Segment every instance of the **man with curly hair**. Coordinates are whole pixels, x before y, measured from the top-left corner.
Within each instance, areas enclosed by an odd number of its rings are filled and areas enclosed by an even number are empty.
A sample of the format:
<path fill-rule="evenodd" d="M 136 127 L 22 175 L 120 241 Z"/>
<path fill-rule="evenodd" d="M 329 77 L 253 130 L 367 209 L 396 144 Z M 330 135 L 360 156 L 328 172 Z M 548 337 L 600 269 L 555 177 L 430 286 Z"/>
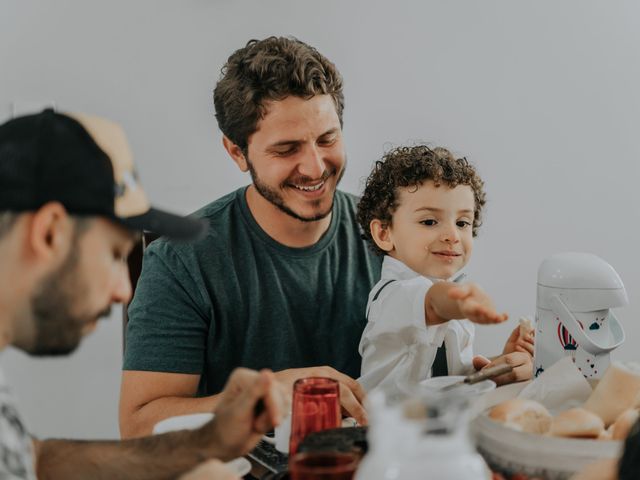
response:
<path fill-rule="evenodd" d="M 225 380 L 234 367 L 270 368 L 283 383 L 292 386 L 296 379 L 308 376 L 331 376 L 340 382 L 342 407 L 363 424 L 367 417 L 362 405 L 364 391 L 354 379 L 361 373 L 357 345 L 366 322 L 364 311 L 368 292 L 379 277 L 381 260 L 368 249 L 357 228 L 356 198 L 336 189 L 347 163 L 342 135 L 343 94 L 342 79 L 334 64 L 310 46 L 296 39 L 271 37 L 260 41 L 253 40 L 230 56 L 214 91 L 215 112 L 225 149 L 241 171 L 249 173 L 253 182 L 207 205 L 197 213 L 211 225 L 206 238 L 192 244 L 175 246 L 159 239 L 146 250 L 142 274 L 130 309 L 120 407 L 121 432 L 126 437 L 149 433 L 156 422 L 171 415 L 214 410 Z"/>
<path fill-rule="evenodd" d="M 373 250 L 384 257 L 381 278 L 370 292 L 367 307 L 368 322 L 358 347 L 362 358 L 361 385 L 368 391 L 379 387 L 392 397 L 405 395 L 418 383 L 432 376 L 468 374 L 489 364 L 508 363 L 515 367 L 513 371 L 497 379 L 501 383 L 530 378 L 533 337 L 521 338 L 516 327 L 505 346 L 503 356 L 491 362 L 484 357 L 473 357 L 474 324 L 494 324 L 506 321 L 508 315 L 497 313 L 489 296 L 473 283 L 459 284 L 454 278 L 470 259 L 474 239 L 481 224 L 481 216 L 485 200 L 482 180 L 465 158 L 457 159 L 446 149 L 418 145 L 411 147 L 399 147 L 386 154 L 375 166 L 367 181 L 364 193 L 358 205 L 358 220 Z"/>

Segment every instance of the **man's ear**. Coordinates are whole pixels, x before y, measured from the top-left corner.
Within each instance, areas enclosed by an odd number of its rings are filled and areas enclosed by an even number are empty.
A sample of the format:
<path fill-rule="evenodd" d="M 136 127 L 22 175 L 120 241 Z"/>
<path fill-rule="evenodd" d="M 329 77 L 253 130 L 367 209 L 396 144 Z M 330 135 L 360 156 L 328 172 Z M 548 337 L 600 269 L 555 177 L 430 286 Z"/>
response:
<path fill-rule="evenodd" d="M 230 140 L 226 135 L 223 135 L 223 145 L 226 150 L 231 157 L 238 166 L 242 172 L 247 172 L 249 168 L 248 169 L 248 164 L 244 154 L 241 148 Z"/>
<path fill-rule="evenodd" d="M 33 214 L 28 232 L 28 242 L 32 255 L 37 258 L 45 260 L 55 260 L 59 258 L 66 258 L 73 234 L 73 223 L 64 206 L 57 202 L 51 202 L 44 205 Z"/>
<path fill-rule="evenodd" d="M 394 248 L 394 244 L 392 238 L 391 231 L 388 225 L 378 219 L 375 219 L 370 222 L 370 231 L 373 239 L 377 246 L 381 249 L 386 252 L 391 252 Z"/>

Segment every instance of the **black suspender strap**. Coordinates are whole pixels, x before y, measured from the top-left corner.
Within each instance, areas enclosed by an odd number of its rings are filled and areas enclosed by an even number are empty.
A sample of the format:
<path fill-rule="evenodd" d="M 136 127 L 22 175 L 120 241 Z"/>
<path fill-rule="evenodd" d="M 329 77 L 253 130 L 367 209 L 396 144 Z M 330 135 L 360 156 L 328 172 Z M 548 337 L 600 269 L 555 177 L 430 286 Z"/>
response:
<path fill-rule="evenodd" d="M 442 346 L 438 347 L 435 358 L 432 368 L 432 377 L 443 376 L 448 376 L 448 365 L 446 355 L 446 346 L 443 340 Z M 372 303 L 377 300 L 383 289 L 391 283 L 395 281 L 395 279 L 391 279 L 382 285 L 375 294 L 372 300 Z M 366 316 L 368 321 L 369 309 Z"/>
<path fill-rule="evenodd" d="M 448 374 L 448 365 L 446 355 L 446 346 L 443 340 L 442 346 L 438 347 L 433 365 L 432 366 L 432 377 L 447 376 Z"/>
<path fill-rule="evenodd" d="M 389 280 L 381 286 L 375 294 L 371 302 L 372 303 L 377 300 L 379 296 L 383 289 L 389 285 L 391 283 L 395 281 L 395 279 L 390 279 L 392 280 Z M 371 306 L 370 304 L 369 309 L 368 308 L 366 315 L 366 319 L 368 320 L 369 313 Z"/>

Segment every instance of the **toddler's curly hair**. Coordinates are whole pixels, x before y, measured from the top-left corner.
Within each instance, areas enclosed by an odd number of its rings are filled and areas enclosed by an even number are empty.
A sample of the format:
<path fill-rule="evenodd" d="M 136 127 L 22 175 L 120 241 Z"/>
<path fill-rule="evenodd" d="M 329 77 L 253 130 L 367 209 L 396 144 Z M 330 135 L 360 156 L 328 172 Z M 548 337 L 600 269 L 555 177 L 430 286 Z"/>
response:
<path fill-rule="evenodd" d="M 475 238 L 482 223 L 481 213 L 486 201 L 483 182 L 474 168 L 464 157 L 458 159 L 447 149 L 440 147 L 431 148 L 422 144 L 414 146 L 400 146 L 386 153 L 381 160 L 376 162 L 372 171 L 366 181 L 364 192 L 357 206 L 357 219 L 363 231 L 363 237 L 368 241 L 375 252 L 382 255 L 386 253 L 377 246 L 371 235 L 370 224 L 372 220 L 378 219 L 385 225 L 391 225 L 393 214 L 399 205 L 398 187 L 418 187 L 426 181 L 432 180 L 438 187 L 443 184 L 451 188 L 461 185 L 469 185 L 473 190 L 475 202 L 472 233 Z"/>

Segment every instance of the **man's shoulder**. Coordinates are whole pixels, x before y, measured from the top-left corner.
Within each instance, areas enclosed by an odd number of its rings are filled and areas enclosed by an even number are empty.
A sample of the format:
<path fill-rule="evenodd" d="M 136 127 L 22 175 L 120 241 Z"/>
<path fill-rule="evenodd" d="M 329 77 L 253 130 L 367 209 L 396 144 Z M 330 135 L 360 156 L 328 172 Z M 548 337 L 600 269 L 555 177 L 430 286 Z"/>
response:
<path fill-rule="evenodd" d="M 241 197 L 246 187 L 242 187 L 219 198 L 207 204 L 195 211 L 192 215 L 197 217 L 206 219 L 212 222 L 217 222 L 224 221 L 235 214 L 234 209 Z"/>
<path fill-rule="evenodd" d="M 148 248 L 166 259 L 167 256 L 176 255 L 180 256 L 197 254 L 202 249 L 209 251 L 217 249 L 224 249 L 231 237 L 230 232 L 233 225 L 238 223 L 234 220 L 241 215 L 240 199 L 246 187 L 242 187 L 219 198 L 205 205 L 191 214 L 192 216 L 204 219 L 207 223 L 207 230 L 203 237 L 198 240 L 187 242 L 174 242 L 163 237 L 153 242 Z"/>
<path fill-rule="evenodd" d="M 349 210 L 355 212 L 360 197 L 354 194 L 340 190 L 336 190 L 336 197 L 335 195 L 337 201 L 340 206 Z"/>
<path fill-rule="evenodd" d="M 349 227 L 350 230 L 359 231 L 359 227 L 356 220 L 357 208 L 359 197 L 350 193 L 337 190 L 334 199 L 334 214 L 337 214 L 338 221 L 344 226 Z"/>

